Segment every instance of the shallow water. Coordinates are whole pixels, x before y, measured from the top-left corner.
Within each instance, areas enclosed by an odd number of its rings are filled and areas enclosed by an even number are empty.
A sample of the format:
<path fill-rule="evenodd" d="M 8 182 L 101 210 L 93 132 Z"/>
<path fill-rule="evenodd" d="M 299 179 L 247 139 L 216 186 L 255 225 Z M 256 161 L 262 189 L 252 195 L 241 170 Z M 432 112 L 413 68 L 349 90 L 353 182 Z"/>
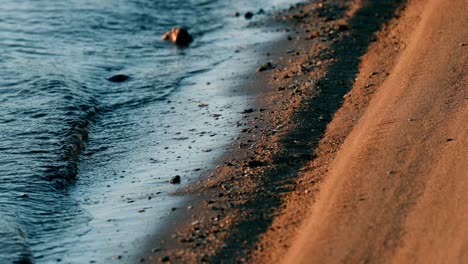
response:
<path fill-rule="evenodd" d="M 229 91 L 242 83 L 238 75 L 258 65 L 251 48 L 259 43 L 271 41 L 278 36 L 265 29 L 250 27 L 245 19 L 230 16 L 231 12 L 284 7 L 295 0 L 266 1 L 176 0 L 172 1 L 126 0 L 70 0 L 56 1 L 10 0 L 0 6 L 0 194 L 0 262 L 75 263 L 104 262 L 117 255 L 129 256 L 140 246 L 148 235 L 158 231 L 158 225 L 184 198 L 169 195 L 178 187 L 167 183 L 174 175 L 182 176 L 183 184 L 187 184 L 213 165 L 212 161 L 222 153 L 237 129 L 233 129 L 242 109 L 249 103 L 248 98 L 233 95 Z M 196 40 L 189 49 L 178 49 L 160 39 L 161 34 L 176 24 L 189 27 Z M 127 74 L 131 78 L 123 83 L 112 83 L 105 79 L 116 74 Z M 207 103 L 208 107 L 199 107 L 199 102 Z"/>

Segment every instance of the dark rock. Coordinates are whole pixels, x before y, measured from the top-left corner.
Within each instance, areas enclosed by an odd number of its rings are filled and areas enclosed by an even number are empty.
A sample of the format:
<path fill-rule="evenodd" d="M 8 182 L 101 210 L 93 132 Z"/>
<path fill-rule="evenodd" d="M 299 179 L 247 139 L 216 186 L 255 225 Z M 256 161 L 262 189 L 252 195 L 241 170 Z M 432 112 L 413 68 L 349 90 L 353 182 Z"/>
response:
<path fill-rule="evenodd" d="M 243 114 L 252 113 L 254 112 L 254 109 L 252 108 L 248 108 L 250 109 L 245 109 L 243 112 Z"/>
<path fill-rule="evenodd" d="M 27 198 L 30 196 L 26 193 L 23 193 L 19 195 L 21 196 L 19 197 L 23 198 Z"/>
<path fill-rule="evenodd" d="M 267 70 L 274 69 L 275 67 L 272 63 L 268 62 L 269 63 L 266 63 L 260 66 L 257 70 L 258 72 L 262 72 Z"/>
<path fill-rule="evenodd" d="M 169 262 L 170 260 L 169 256 L 165 256 L 161 258 L 161 262 Z"/>
<path fill-rule="evenodd" d="M 251 12 L 246 12 L 244 16 L 246 19 L 250 19 L 255 15 Z"/>
<path fill-rule="evenodd" d="M 181 177 L 178 175 L 177 175 L 173 177 L 172 178 L 170 181 L 171 184 L 179 184 L 181 181 Z"/>
<path fill-rule="evenodd" d="M 264 9 L 259 9 L 257 13 L 258 14 L 264 14 L 265 13 Z"/>
<path fill-rule="evenodd" d="M 162 37 L 163 40 L 168 40 L 175 44 L 175 45 L 182 46 L 188 46 L 193 40 L 193 38 L 185 28 L 180 28 L 176 27 L 165 33 Z"/>
<path fill-rule="evenodd" d="M 257 160 L 251 160 L 249 161 L 248 161 L 247 165 L 249 166 L 247 167 L 253 168 L 257 167 L 264 166 L 264 162 Z"/>
<path fill-rule="evenodd" d="M 127 81 L 130 77 L 126 75 L 120 74 L 116 75 L 115 75 L 109 78 L 106 79 L 111 82 L 119 83 Z"/>
<path fill-rule="evenodd" d="M 349 27 L 348 26 L 343 24 L 338 24 L 340 25 L 335 25 L 334 28 L 335 30 L 340 31 L 344 31 L 349 30 Z"/>
<path fill-rule="evenodd" d="M 240 13 L 236 11 L 237 12 L 233 12 L 232 15 L 234 17 L 239 17 L 240 15 Z"/>

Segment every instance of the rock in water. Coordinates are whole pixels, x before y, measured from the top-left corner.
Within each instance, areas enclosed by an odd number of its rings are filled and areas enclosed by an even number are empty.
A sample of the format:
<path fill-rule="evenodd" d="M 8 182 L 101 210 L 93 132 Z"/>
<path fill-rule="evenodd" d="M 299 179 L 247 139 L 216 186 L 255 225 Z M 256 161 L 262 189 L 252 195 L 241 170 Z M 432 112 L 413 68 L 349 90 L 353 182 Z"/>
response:
<path fill-rule="evenodd" d="M 181 181 L 181 177 L 178 175 L 177 175 L 173 177 L 172 178 L 170 181 L 171 184 L 179 184 Z"/>
<path fill-rule="evenodd" d="M 244 15 L 244 16 L 246 19 L 250 19 L 255 15 L 253 13 L 249 11 L 250 12 L 246 12 Z"/>
<path fill-rule="evenodd" d="M 162 37 L 163 40 L 168 40 L 177 45 L 182 46 L 187 46 L 193 41 L 193 37 L 189 34 L 187 30 L 183 28 L 178 28 L 176 27 L 165 33 Z"/>
<path fill-rule="evenodd" d="M 121 74 L 117 74 L 119 75 L 115 75 L 109 78 L 107 78 L 108 81 L 112 82 L 121 83 L 119 82 L 124 82 L 130 78 L 129 76 Z"/>

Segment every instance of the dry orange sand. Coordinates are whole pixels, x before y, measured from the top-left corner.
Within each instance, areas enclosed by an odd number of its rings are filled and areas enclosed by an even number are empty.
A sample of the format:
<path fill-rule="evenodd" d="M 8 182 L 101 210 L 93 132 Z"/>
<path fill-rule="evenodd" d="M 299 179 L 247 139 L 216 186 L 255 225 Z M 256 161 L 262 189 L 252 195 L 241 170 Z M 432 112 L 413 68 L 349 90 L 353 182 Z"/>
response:
<path fill-rule="evenodd" d="M 321 188 L 317 199 L 282 262 L 287 263 L 468 263 L 468 109 L 467 105 L 468 17 L 468 0 L 422 0 L 411 2 L 407 12 L 419 12 L 420 19 L 415 28 L 409 28 L 410 39 L 392 71 L 370 102 L 362 117 L 342 145 Z"/>

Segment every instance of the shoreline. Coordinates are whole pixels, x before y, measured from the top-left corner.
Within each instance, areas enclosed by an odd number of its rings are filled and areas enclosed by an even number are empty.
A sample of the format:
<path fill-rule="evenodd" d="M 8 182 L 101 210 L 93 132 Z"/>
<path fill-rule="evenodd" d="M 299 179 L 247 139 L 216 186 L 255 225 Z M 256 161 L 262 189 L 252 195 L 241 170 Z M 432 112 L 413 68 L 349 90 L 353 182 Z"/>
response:
<path fill-rule="evenodd" d="M 343 96 L 351 89 L 353 76 L 357 73 L 358 60 L 365 52 L 372 35 L 378 28 L 355 29 L 361 36 L 353 37 L 355 25 L 347 24 L 347 19 L 352 18 L 353 9 L 357 9 L 356 3 L 348 4 L 342 2 L 333 4 L 299 4 L 294 8 L 280 13 L 272 19 L 285 24 L 287 34 L 285 39 L 274 44 L 266 51 L 265 63 L 271 61 L 275 68 L 267 71 L 255 73 L 244 82 L 245 92 L 257 94 L 255 112 L 245 114 L 244 118 L 249 125 L 232 145 L 228 154 L 222 157 L 218 167 L 207 173 L 199 183 L 178 192 L 188 194 L 192 200 L 186 207 L 175 211 L 168 222 L 167 233 L 149 245 L 152 251 L 142 253 L 149 261 L 202 262 L 219 262 L 226 259 L 245 262 L 251 257 L 259 240 L 279 213 L 284 197 L 295 190 L 301 169 L 314 157 L 314 152 L 334 112 L 339 109 Z M 352 69 L 343 76 L 339 71 L 350 65 L 345 53 L 336 58 L 334 52 L 353 42 L 363 45 L 356 54 L 352 54 Z M 332 87 L 338 84 L 346 87 L 337 91 Z M 329 79 L 340 77 L 340 83 Z M 310 13 L 314 16 L 303 15 Z"/>
<path fill-rule="evenodd" d="M 336 181 L 331 173 L 337 173 L 336 158 L 351 149 L 343 149 L 348 138 L 359 126 L 376 96 L 381 93 L 410 41 L 412 32 L 418 25 L 422 8 L 419 1 L 398 1 L 392 4 L 369 0 L 348 2 L 344 1 L 300 4 L 276 17 L 288 21 L 288 39 L 274 44 L 267 52 L 274 69 L 254 74 L 257 78 L 249 78 L 245 84 L 246 90 L 254 90 L 258 95 L 254 111 L 246 111 L 244 119 L 248 127 L 243 127 L 239 138 L 232 144 L 231 149 L 220 161 L 219 166 L 211 171 L 198 184 L 180 192 L 191 195 L 193 199 L 188 208 L 177 210 L 165 236 L 149 245 L 157 252 L 143 253 L 149 261 L 160 262 L 234 262 L 277 263 L 287 257 L 291 260 L 298 258 L 304 262 L 311 257 L 308 253 L 314 251 L 308 245 L 307 237 L 299 232 L 304 230 L 311 234 L 323 228 L 322 238 L 333 232 L 325 228 L 349 227 L 345 225 L 324 226 L 316 225 L 313 230 L 308 224 L 317 221 L 311 213 L 320 210 L 319 216 L 327 212 L 317 208 L 328 201 L 322 195 L 333 198 L 345 192 L 334 195 L 329 178 Z M 331 204 L 327 210 L 341 210 Z M 331 220 L 340 223 L 340 216 Z M 320 242 L 315 241 L 317 248 L 321 247 Z M 387 149 L 385 153 L 395 155 Z"/>
<path fill-rule="evenodd" d="M 358 72 L 359 58 L 365 53 L 374 33 L 378 31 L 382 23 L 393 16 L 394 8 L 376 25 L 370 23 L 362 28 L 356 27 L 361 21 L 350 22 L 359 8 L 357 3 L 342 3 L 298 4 L 295 8 L 279 14 L 273 19 L 286 20 L 287 35 L 285 40 L 275 43 L 265 52 L 276 67 L 268 71 L 255 73 L 243 84 L 248 92 L 253 87 L 257 96 L 255 112 L 244 115 L 249 128 L 241 128 L 242 132 L 226 155 L 221 158 L 218 167 L 207 173 L 198 184 L 180 192 L 187 194 L 193 199 L 186 209 L 176 210 L 169 221 L 168 232 L 151 244 L 153 252 L 144 254 L 149 261 L 162 262 L 220 262 L 227 259 L 237 262 L 250 262 L 262 249 L 256 248 L 283 208 L 286 195 L 297 192 L 299 176 L 306 165 L 315 157 L 314 152 L 334 113 L 340 108 L 343 96 L 351 89 L 354 77 Z M 356 44 L 361 45 L 358 51 L 348 54 L 345 45 Z M 314 196 L 315 190 L 304 190 L 306 197 Z M 316 189 L 321 180 L 313 179 Z M 374 11 L 372 6 L 363 13 Z M 360 34 L 359 38 L 352 37 L 351 34 Z M 334 89 L 338 84 L 342 89 Z M 341 51 L 339 57 L 334 53 Z M 310 13 L 314 16 L 303 16 Z M 367 14 L 363 19 L 369 19 Z"/>

